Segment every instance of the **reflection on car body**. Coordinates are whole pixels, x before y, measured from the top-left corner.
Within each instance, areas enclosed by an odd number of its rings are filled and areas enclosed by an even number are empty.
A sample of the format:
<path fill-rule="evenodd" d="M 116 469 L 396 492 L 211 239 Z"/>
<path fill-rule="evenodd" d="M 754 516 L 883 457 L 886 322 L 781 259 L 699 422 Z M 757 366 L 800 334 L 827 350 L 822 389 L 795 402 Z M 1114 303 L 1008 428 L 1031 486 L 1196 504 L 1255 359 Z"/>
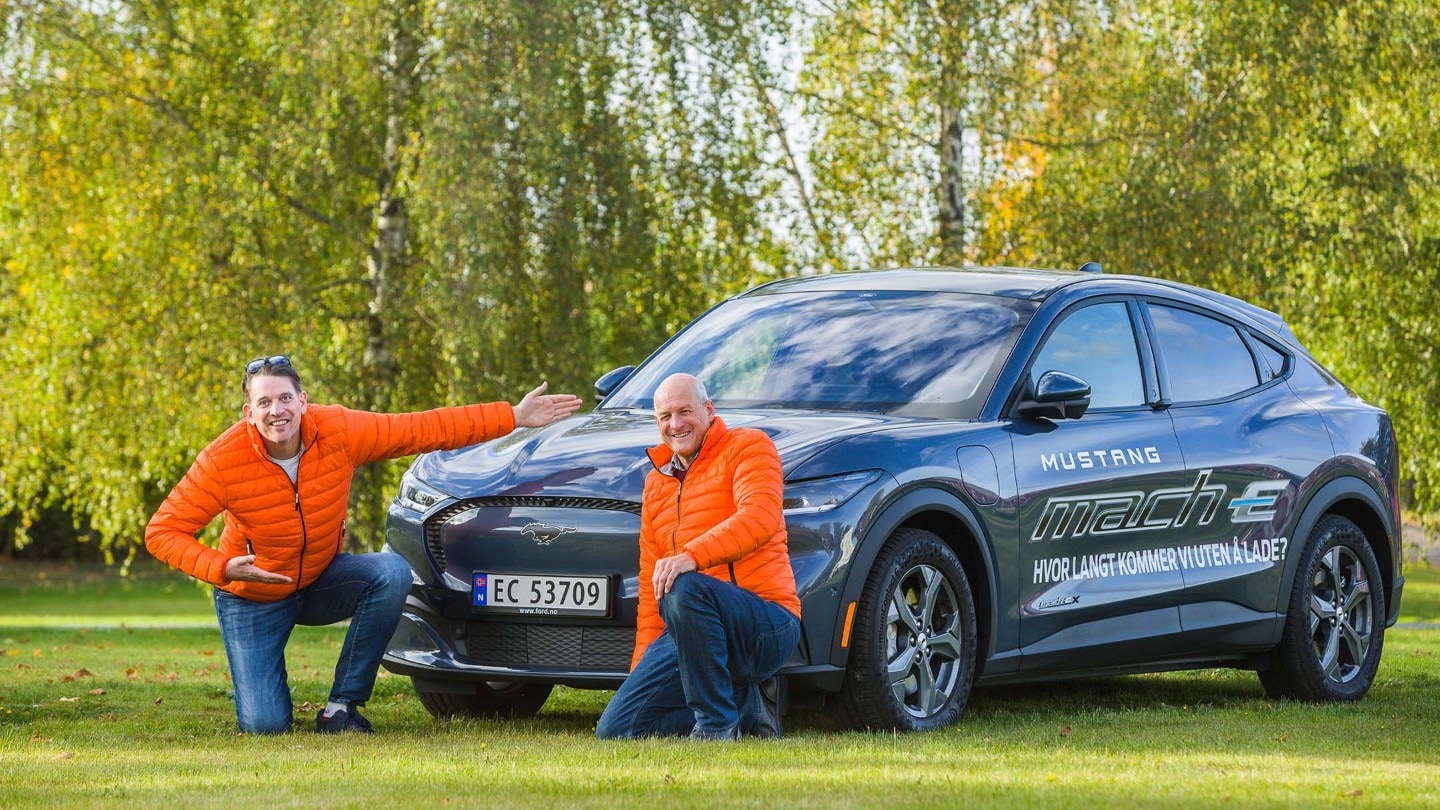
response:
<path fill-rule="evenodd" d="M 726 423 L 765 429 L 782 453 L 791 557 L 803 606 L 802 642 L 786 669 L 794 693 L 825 697 L 852 727 L 929 729 L 955 721 L 973 684 L 1218 666 L 1255 669 L 1267 693 L 1307 700 L 1351 700 L 1369 690 L 1403 587 L 1398 546 L 1397 449 L 1389 417 L 1345 388 L 1302 347 L 1280 317 L 1225 295 L 1161 280 L 1090 273 L 971 268 L 897 270 L 809 277 L 767 284 L 723 302 L 681 331 L 638 368 L 618 369 L 596 383 L 603 400 L 593 412 L 464 450 L 421 456 L 411 468 L 389 513 L 387 545 L 408 559 L 417 580 L 385 666 L 412 677 L 420 699 L 435 714 L 524 715 L 537 711 L 555 684 L 612 689 L 625 676 L 633 643 L 640 497 L 655 438 L 651 397 L 660 380 L 680 370 L 702 377 Z M 524 600 L 544 615 L 478 603 L 477 574 L 534 587 L 605 587 L 588 614 L 565 601 Z"/>

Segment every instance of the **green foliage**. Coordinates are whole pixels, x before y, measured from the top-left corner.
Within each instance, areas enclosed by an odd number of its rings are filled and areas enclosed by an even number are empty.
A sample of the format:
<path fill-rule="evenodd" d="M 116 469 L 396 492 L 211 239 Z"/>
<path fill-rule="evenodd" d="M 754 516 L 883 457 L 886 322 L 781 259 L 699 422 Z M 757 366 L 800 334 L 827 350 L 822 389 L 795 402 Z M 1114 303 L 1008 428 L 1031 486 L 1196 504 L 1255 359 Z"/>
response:
<path fill-rule="evenodd" d="M 1440 12 L 1430 3 L 1401 0 L 1377 4 L 1305 3 L 1246 6 L 1197 2 L 1139 2 L 1117 5 L 1111 18 L 1092 21 L 1063 58 L 1073 69 L 1052 74 L 1050 101 L 1029 123 L 1039 160 L 1019 183 L 998 183 L 992 194 L 1015 210 L 989 222 L 984 243 L 990 251 L 1013 245 L 1021 262 L 1071 267 L 1090 259 L 1103 260 L 1108 270 L 1177 278 L 1245 297 L 1282 313 L 1322 361 L 1395 417 L 1416 508 L 1429 513 L 1440 507 L 1435 471 L 1440 428 L 1426 407 L 1440 396 L 1433 317 L 1437 293 L 1437 121 L 1429 90 L 1440 80 Z"/>
<path fill-rule="evenodd" d="M 707 305 L 786 264 L 761 215 L 767 190 L 754 149 L 754 124 L 728 115 L 735 103 L 724 67 L 686 59 L 687 50 L 723 40 L 717 23 L 626 3 L 320 4 L 231 0 L 221 3 L 139 2 L 122 6 L 27 2 L 10 5 L 1 27 L 17 42 L 0 69 L 0 158 L 8 169 L 0 201 L 3 357 L 18 373 L 1 384 L 0 516 L 13 515 L 21 544 L 41 511 L 57 507 L 89 520 L 111 549 L 132 549 L 149 515 L 202 445 L 238 415 L 240 368 L 249 357 L 284 351 L 294 356 L 313 400 L 398 411 L 499 398 L 514 400 L 541 380 L 583 395 L 598 374 L 642 356 Z M 400 464 L 362 472 L 352 499 L 352 537 L 373 548 Z"/>
<path fill-rule="evenodd" d="M 294 356 L 313 400 L 395 411 L 519 396 L 541 380 L 584 395 L 599 373 L 635 361 L 720 297 L 776 276 L 902 263 L 967 262 L 1071 267 L 1095 258 L 1110 270 L 1193 280 L 1277 309 L 1325 363 L 1396 417 L 1414 507 L 1440 513 L 1437 331 L 1440 125 L 1431 96 L 1440 76 L 1440 11 L 1423 0 L 1238 4 L 1198 0 L 904 0 L 648 2 L 644 0 L 499 0 L 491 3 L 138 0 L 116 4 L 15 0 L 0 6 L 0 352 L 11 371 L 0 385 L 0 523 L 22 545 L 41 515 L 68 514 L 121 556 L 132 551 L 150 514 L 206 441 L 239 416 L 238 370 L 247 358 L 282 351 Z M 352 538 L 374 548 L 402 462 L 367 468 L 352 491 Z"/>

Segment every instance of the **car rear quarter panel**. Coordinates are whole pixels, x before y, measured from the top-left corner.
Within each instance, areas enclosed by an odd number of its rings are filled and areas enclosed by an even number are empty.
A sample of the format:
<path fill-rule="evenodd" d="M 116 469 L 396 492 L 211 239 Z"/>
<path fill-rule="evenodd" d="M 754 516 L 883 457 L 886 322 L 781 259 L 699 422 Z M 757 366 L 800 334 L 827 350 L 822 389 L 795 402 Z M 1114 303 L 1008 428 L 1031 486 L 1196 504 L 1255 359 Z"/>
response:
<path fill-rule="evenodd" d="M 1387 625 L 1397 621 L 1403 582 L 1398 485 L 1399 453 L 1393 426 L 1388 413 L 1366 402 L 1308 357 L 1303 357 L 1287 382 L 1296 395 L 1321 415 L 1334 448 L 1334 459 L 1317 470 L 1304 502 L 1304 512 L 1294 528 L 1294 537 L 1302 543 L 1325 513 L 1343 514 L 1358 524 L 1370 540 L 1387 589 Z M 1290 570 L 1281 593 L 1287 595 L 1295 572 Z"/>

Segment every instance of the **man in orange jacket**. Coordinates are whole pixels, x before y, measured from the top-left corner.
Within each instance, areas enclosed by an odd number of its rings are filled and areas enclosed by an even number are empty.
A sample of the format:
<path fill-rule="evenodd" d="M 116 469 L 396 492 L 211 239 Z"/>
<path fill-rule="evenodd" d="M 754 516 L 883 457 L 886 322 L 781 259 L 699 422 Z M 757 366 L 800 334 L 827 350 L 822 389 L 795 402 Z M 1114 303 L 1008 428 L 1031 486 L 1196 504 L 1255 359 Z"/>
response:
<path fill-rule="evenodd" d="M 325 625 L 351 618 L 326 708 L 316 717 L 317 732 L 374 731 L 358 710 L 370 696 L 384 650 L 398 623 L 412 575 L 404 558 L 390 553 L 352 555 L 343 552 L 347 504 L 353 472 L 361 463 L 443 449 L 455 449 L 502 436 L 519 426 L 540 427 L 576 412 L 582 402 L 573 395 L 545 395 L 545 384 L 526 394 L 519 404 L 489 403 L 406 414 L 379 414 L 308 403 L 300 378 L 287 356 L 275 355 L 248 362 L 243 379 L 244 418 L 208 444 L 153 517 L 146 530 L 146 548 L 158 559 L 213 586 L 217 616 L 230 667 L 239 726 L 246 733 L 279 733 L 291 727 L 293 716 L 283 650 L 295 625 Z M 224 527 L 217 549 L 201 545 L 195 535 L 223 513 Z"/>
<path fill-rule="evenodd" d="M 597 725 L 597 737 L 614 738 L 688 734 L 692 739 L 737 740 L 743 733 L 779 737 L 782 687 L 773 678 L 798 645 L 800 607 L 789 557 L 782 507 L 783 483 L 780 459 L 771 438 L 757 429 L 729 428 L 716 414 L 699 378 L 677 373 L 661 383 L 654 396 L 655 416 L 663 444 L 648 451 L 655 468 L 647 476 L 642 503 L 636 644 L 629 676 L 607 706 Z"/>

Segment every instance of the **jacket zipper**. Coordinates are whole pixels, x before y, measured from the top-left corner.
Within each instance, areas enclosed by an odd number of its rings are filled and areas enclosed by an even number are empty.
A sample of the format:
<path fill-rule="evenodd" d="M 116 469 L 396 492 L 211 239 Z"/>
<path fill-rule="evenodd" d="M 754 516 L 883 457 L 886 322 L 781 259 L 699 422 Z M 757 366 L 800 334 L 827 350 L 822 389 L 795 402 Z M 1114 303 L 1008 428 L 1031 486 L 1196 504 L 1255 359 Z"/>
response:
<path fill-rule="evenodd" d="M 681 501 L 684 484 L 683 480 L 677 480 L 676 508 L 677 518 L 676 526 L 672 533 L 671 543 L 672 545 L 672 553 L 678 553 L 678 547 L 677 543 L 678 531 L 682 515 L 681 506 Z M 734 562 L 727 564 L 730 580 L 732 584 L 738 586 L 738 581 L 735 573 Z M 687 476 L 689 471 L 687 468 Z"/>
<path fill-rule="evenodd" d="M 303 578 L 305 550 L 308 545 L 308 534 L 301 505 L 298 484 L 299 471 L 297 467 L 296 481 L 292 482 L 292 488 L 294 492 L 294 498 L 295 510 L 299 517 L 301 528 L 302 543 L 299 555 L 295 589 L 292 593 L 298 593 Z"/>
<path fill-rule="evenodd" d="M 295 481 L 290 481 L 294 497 L 294 507 L 299 517 L 302 541 L 298 562 L 298 567 L 295 579 L 295 589 L 291 593 L 297 593 L 300 589 L 303 578 L 305 550 L 308 544 L 308 534 L 301 505 L 298 481 L 300 472 L 300 465 L 297 464 Z M 288 481 L 290 477 L 285 472 L 283 467 L 277 462 L 271 460 L 271 463 L 280 468 Z M 302 447 L 300 453 L 302 462 L 304 453 L 308 451 L 309 447 Z"/>
<path fill-rule="evenodd" d="M 681 499 L 683 492 L 683 480 L 677 481 L 676 510 L 677 515 L 675 528 L 672 532 L 672 554 L 678 554 L 678 547 L 677 543 L 678 531 L 682 516 L 681 507 Z"/>

